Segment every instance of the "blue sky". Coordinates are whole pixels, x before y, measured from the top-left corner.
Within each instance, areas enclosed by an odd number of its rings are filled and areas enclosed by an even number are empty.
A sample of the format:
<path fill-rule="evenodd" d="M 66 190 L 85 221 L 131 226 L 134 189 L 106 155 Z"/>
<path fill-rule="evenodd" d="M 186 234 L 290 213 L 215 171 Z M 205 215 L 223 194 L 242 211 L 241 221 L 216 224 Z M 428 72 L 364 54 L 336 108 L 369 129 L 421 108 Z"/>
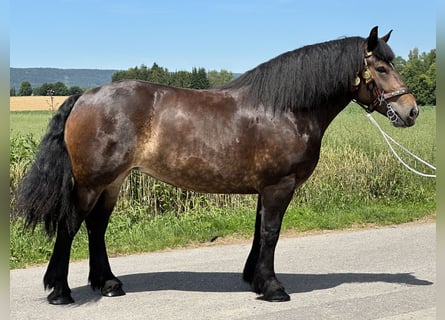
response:
<path fill-rule="evenodd" d="M 98 68 L 103 69 L 125 69 L 143 64 L 150 66 L 155 62 L 171 71 L 180 70 L 189 70 L 193 67 L 203 67 L 209 70 L 226 69 L 235 72 L 244 72 L 284 52 L 306 45 L 349 36 L 359 36 L 366 37 L 373 26 L 378 25 L 381 36 L 390 30 L 394 30 L 389 43 L 396 54 L 406 58 L 411 49 L 418 48 L 420 52 L 427 52 L 436 47 L 436 1 L 427 0 L 415 2 L 396 0 L 341 1 L 329 0 L 300 1 L 296 0 L 181 0 L 146 1 L 142 0 L 15 0 L 10 2 L 10 66 L 16 67 Z"/>

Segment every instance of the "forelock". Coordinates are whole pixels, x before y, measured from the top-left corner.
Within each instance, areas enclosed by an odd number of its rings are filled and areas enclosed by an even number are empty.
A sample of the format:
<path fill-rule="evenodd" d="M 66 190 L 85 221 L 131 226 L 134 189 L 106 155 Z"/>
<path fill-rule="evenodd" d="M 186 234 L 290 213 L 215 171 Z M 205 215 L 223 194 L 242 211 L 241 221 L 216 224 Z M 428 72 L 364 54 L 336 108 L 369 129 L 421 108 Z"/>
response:
<path fill-rule="evenodd" d="M 379 39 L 377 47 L 373 50 L 373 53 L 378 59 L 383 60 L 387 62 L 391 62 L 394 60 L 395 56 L 392 50 L 384 40 Z"/>

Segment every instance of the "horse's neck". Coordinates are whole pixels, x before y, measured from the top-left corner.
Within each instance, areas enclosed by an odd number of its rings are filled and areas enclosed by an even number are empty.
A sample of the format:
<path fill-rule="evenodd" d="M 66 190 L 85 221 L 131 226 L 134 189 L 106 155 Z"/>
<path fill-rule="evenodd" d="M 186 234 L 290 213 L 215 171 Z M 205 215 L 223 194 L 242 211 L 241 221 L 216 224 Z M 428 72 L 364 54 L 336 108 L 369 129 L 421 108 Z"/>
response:
<path fill-rule="evenodd" d="M 349 97 L 344 97 L 335 102 L 335 103 L 323 106 L 318 109 L 308 113 L 306 116 L 310 122 L 311 121 L 317 124 L 318 129 L 321 140 L 326 130 L 338 114 L 348 105 L 351 100 Z M 298 115 L 295 116 L 298 117 Z"/>

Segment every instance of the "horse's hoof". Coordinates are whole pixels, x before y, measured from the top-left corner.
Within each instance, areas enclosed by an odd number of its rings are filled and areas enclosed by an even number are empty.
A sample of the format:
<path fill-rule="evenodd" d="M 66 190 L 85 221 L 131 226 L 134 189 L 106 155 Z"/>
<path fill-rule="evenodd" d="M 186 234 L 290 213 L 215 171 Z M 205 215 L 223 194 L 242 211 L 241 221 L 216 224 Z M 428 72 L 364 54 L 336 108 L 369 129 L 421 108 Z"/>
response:
<path fill-rule="evenodd" d="M 122 283 L 117 279 L 114 279 L 106 281 L 104 286 L 101 290 L 102 295 L 107 297 L 111 297 L 122 296 L 126 294 L 123 290 L 122 287 Z"/>
<path fill-rule="evenodd" d="M 50 293 L 47 298 L 48 302 L 53 305 L 64 305 L 74 303 L 74 300 L 69 293 L 65 294 L 59 294 L 54 291 Z"/>
<path fill-rule="evenodd" d="M 261 297 L 259 297 L 263 300 L 271 302 L 283 302 L 290 301 L 290 296 L 283 290 L 277 290 L 275 291 L 274 291 L 266 293 Z"/>

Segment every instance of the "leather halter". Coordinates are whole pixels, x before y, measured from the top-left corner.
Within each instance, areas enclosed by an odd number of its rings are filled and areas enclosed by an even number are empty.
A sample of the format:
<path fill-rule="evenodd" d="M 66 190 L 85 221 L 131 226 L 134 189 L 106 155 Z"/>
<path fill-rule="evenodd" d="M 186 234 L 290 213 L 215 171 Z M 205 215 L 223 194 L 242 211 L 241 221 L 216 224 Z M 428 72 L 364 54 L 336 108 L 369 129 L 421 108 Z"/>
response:
<path fill-rule="evenodd" d="M 390 105 L 389 104 L 388 100 L 395 97 L 410 93 L 411 91 L 407 88 L 405 88 L 386 93 L 385 92 L 385 91 L 376 87 L 375 86 L 374 91 L 376 97 L 372 102 L 371 104 L 367 106 L 363 104 L 359 104 L 363 107 L 364 107 L 367 112 L 373 112 L 376 107 L 380 106 L 384 103 L 388 106 Z"/>
<path fill-rule="evenodd" d="M 388 100 L 393 98 L 399 96 L 406 94 L 411 93 L 410 89 L 406 88 L 395 90 L 391 92 L 386 92 L 382 89 L 375 86 L 375 81 L 373 78 L 371 73 L 368 68 L 366 59 L 372 56 L 372 52 L 366 52 L 365 58 L 364 60 L 365 64 L 365 68 L 362 72 L 363 77 L 367 86 L 368 90 L 372 90 L 375 96 L 374 100 L 368 105 L 362 103 L 355 99 L 353 101 L 355 102 L 365 109 L 365 112 L 372 113 L 376 107 L 380 106 L 385 103 L 389 113 L 390 109 L 392 109 Z M 355 86 L 357 90 L 358 89 L 360 82 Z"/>

